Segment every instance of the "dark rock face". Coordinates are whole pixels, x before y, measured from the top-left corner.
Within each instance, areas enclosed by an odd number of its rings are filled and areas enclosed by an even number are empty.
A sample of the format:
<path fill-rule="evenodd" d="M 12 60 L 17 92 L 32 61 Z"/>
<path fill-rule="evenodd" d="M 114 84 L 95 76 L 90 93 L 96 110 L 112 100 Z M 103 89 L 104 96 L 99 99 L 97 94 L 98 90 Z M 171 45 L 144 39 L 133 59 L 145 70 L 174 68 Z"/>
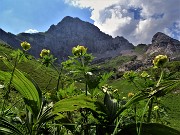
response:
<path fill-rule="evenodd" d="M 98 27 L 97 27 L 92 24 L 83 21 L 78 18 L 74 18 L 67 16 L 60 22 L 56 25 L 51 25 L 51 26 L 46 32 L 42 33 L 37 33 L 33 34 L 23 33 L 18 34 L 17 36 L 15 35 L 12 36 L 12 40 L 10 39 L 11 35 L 7 35 L 9 36 L 6 41 L 11 45 L 16 48 L 17 48 L 17 43 L 20 47 L 20 41 L 26 41 L 30 43 L 31 43 L 32 47 L 30 51 L 30 53 L 34 55 L 36 57 L 38 57 L 41 50 L 45 48 L 46 49 L 50 49 L 54 56 L 61 60 L 68 58 L 66 57 L 70 55 L 71 55 L 71 51 L 72 47 L 79 45 L 83 45 L 87 47 L 89 52 L 96 56 L 97 61 L 99 59 L 113 57 L 119 55 L 122 50 L 129 50 L 134 48 L 133 44 L 129 43 L 125 38 L 121 37 L 112 38 L 112 37 L 100 31 Z M 4 39 L 0 34 L 0 39 Z"/>
<path fill-rule="evenodd" d="M 14 45 L 12 46 L 16 48 L 18 47 L 20 42 L 21 42 L 16 36 L 16 35 L 9 33 L 5 32 L 4 30 L 0 29 L 0 40 L 1 40 L 6 43 L 10 45 Z"/>
<path fill-rule="evenodd" d="M 180 52 L 180 41 L 174 39 L 164 34 L 164 33 L 159 32 L 155 34 L 152 39 L 152 44 L 150 44 L 148 49 L 146 53 L 147 54 L 151 55 L 154 54 L 165 54 L 171 57 L 173 57 L 179 54 Z"/>

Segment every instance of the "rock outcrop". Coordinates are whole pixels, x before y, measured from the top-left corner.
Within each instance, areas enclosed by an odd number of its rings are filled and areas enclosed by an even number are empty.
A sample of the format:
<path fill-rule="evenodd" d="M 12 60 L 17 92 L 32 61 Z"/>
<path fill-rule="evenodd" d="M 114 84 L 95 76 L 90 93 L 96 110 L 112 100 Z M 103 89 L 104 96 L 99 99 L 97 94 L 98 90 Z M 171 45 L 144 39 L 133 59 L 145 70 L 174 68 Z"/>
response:
<path fill-rule="evenodd" d="M 180 41 L 179 41 L 168 36 L 163 33 L 159 32 L 155 34 L 152 39 L 152 44 L 150 44 L 147 51 L 146 50 L 146 54 L 150 55 L 157 54 L 165 54 L 171 57 L 173 57 L 179 54 L 180 52 Z"/>

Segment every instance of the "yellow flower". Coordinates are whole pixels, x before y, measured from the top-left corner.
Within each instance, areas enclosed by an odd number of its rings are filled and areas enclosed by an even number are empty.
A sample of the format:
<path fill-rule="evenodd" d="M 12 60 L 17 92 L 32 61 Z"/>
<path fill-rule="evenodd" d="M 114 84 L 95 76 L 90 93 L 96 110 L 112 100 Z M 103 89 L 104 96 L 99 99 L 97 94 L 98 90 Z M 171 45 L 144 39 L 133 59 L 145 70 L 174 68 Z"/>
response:
<path fill-rule="evenodd" d="M 168 60 L 168 57 L 165 55 L 159 55 L 155 57 L 153 61 L 154 67 L 160 67 L 164 65 Z"/>
<path fill-rule="evenodd" d="M 31 47 L 30 43 L 29 43 L 25 41 L 21 43 L 21 45 L 24 51 L 25 50 L 26 51 L 30 49 Z"/>
<path fill-rule="evenodd" d="M 128 97 L 130 98 L 134 96 L 134 93 L 130 92 L 129 94 L 128 92 Z"/>
<path fill-rule="evenodd" d="M 86 48 L 83 46 L 78 45 L 77 47 L 73 47 L 72 50 L 72 54 L 75 56 L 82 56 L 87 52 L 87 48 Z"/>
<path fill-rule="evenodd" d="M 41 57 L 45 57 L 43 56 L 48 55 L 50 54 L 50 50 L 43 49 L 40 54 Z"/>
<path fill-rule="evenodd" d="M 153 110 L 155 111 L 159 109 L 160 108 L 156 105 L 157 106 L 154 106 Z"/>

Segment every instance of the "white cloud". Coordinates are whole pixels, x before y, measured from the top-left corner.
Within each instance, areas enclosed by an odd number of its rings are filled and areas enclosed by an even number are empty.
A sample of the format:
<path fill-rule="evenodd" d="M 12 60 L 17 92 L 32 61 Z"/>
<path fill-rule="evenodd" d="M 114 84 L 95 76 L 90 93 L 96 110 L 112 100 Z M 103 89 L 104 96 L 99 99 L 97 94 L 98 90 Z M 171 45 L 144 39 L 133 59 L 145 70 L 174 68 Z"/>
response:
<path fill-rule="evenodd" d="M 146 0 L 65 0 L 65 2 L 71 5 L 81 8 L 89 8 L 92 10 L 91 15 L 91 19 L 94 20 L 94 25 L 100 28 L 100 30 L 115 37 L 116 36 L 123 36 L 135 45 L 139 43 L 150 43 L 153 35 L 158 31 L 163 32 L 177 39 L 180 39 L 180 33 L 177 31 L 180 26 L 180 0 L 152 0 L 154 1 Z M 139 16 L 139 19 L 135 18 Z M 176 23 L 174 27 L 172 26 Z"/>
<path fill-rule="evenodd" d="M 24 32 L 26 33 L 37 33 L 40 32 L 35 29 L 29 29 Z"/>

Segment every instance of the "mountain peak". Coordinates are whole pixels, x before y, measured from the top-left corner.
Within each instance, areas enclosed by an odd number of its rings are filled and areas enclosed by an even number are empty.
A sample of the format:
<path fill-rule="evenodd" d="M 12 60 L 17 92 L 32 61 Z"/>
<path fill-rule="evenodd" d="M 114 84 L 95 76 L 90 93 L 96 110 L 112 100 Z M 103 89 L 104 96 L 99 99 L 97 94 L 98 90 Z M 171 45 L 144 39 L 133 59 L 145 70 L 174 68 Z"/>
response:
<path fill-rule="evenodd" d="M 32 46 L 30 53 L 37 57 L 39 56 L 39 52 L 44 48 L 50 49 L 54 56 L 58 58 L 59 57 L 65 59 L 70 55 L 71 55 L 71 48 L 78 45 L 83 45 L 87 47 L 89 52 L 96 56 L 96 60 L 109 58 L 111 57 L 115 57 L 119 55 L 120 55 L 123 50 L 129 50 L 133 49 L 134 46 L 130 43 L 126 39 L 122 37 L 118 37 L 114 38 L 111 36 L 102 32 L 99 28 L 88 22 L 83 21 L 76 17 L 65 16 L 57 25 L 51 25 L 49 29 L 45 33 L 29 34 L 24 34 L 22 33 L 15 36 L 10 36 L 14 39 L 13 42 L 9 45 L 14 45 L 14 40 L 18 38 L 18 46 L 20 43 L 20 41 L 25 41 L 29 42 Z M 3 39 L 3 41 L 11 41 L 11 38 L 6 38 L 7 36 L 6 35 L 4 39 L 0 34 L 0 39 Z"/>
<path fill-rule="evenodd" d="M 163 33 L 159 32 L 158 32 L 153 36 L 152 41 L 152 45 L 151 43 L 146 53 L 151 54 L 149 55 L 156 54 L 165 54 L 171 56 L 175 54 L 176 53 L 178 54 L 180 51 L 180 42 L 178 40 L 174 39 Z"/>
<path fill-rule="evenodd" d="M 52 32 L 56 32 L 59 31 L 57 32 L 67 31 L 73 28 L 74 30 L 80 28 L 80 27 L 87 28 L 86 26 L 90 27 L 91 25 L 91 28 L 95 28 L 96 27 L 99 31 L 99 28 L 98 28 L 92 24 L 88 22 L 83 21 L 77 17 L 65 16 L 67 17 L 65 17 L 56 25 L 52 24 L 54 25 L 51 25 L 47 32 L 52 33 Z"/>
<path fill-rule="evenodd" d="M 83 21 L 81 20 L 77 17 L 65 16 L 67 17 L 65 17 L 60 21 L 63 22 L 76 21 Z"/>
<path fill-rule="evenodd" d="M 170 42 L 172 38 L 165 34 L 161 32 L 157 32 L 153 37 L 152 39 L 152 43 L 159 43 L 166 42 Z"/>

